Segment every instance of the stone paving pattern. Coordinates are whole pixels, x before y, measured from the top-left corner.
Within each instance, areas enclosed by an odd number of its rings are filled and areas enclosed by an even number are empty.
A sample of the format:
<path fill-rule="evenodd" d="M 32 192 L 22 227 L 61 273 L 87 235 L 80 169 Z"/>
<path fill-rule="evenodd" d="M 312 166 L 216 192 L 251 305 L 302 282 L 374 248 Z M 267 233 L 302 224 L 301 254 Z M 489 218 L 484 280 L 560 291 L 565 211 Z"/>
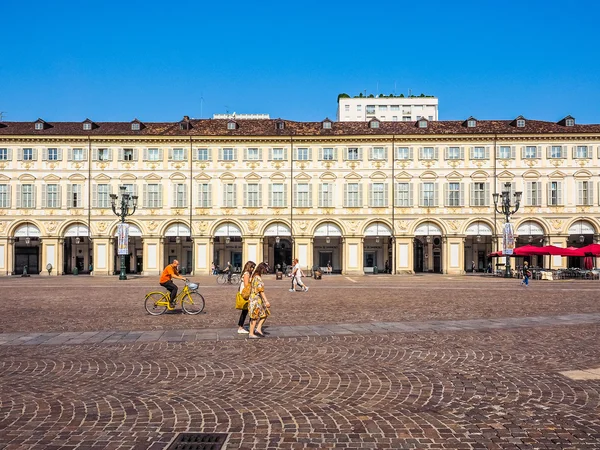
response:
<path fill-rule="evenodd" d="M 120 282 L 113 278 L 65 277 L 50 280 L 36 277 L 0 279 L 4 302 L 0 325 L 0 449 L 164 449 L 179 431 L 229 432 L 228 449 L 330 448 L 351 449 L 600 449 L 600 379 L 570 379 L 562 372 L 599 370 L 600 283 L 584 281 L 534 282 L 530 288 L 519 287 L 518 281 L 479 277 L 331 277 L 321 281 L 309 280 L 309 293 L 288 293 L 288 283 L 267 278 L 267 292 L 273 307 L 266 339 L 250 341 L 235 332 L 238 313 L 233 308 L 234 287 L 217 286 L 213 278 L 200 278 L 201 290 L 207 300 L 206 313 L 195 317 L 177 313 L 151 318 L 143 310 L 142 297 L 158 280 L 143 278 Z"/>

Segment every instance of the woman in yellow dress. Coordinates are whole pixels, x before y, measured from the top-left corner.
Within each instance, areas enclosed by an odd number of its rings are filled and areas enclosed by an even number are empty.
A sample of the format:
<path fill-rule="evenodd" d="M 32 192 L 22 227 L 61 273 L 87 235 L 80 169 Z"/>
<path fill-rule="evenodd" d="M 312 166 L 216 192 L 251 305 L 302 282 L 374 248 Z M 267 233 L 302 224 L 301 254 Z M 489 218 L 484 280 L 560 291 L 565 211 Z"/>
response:
<path fill-rule="evenodd" d="M 248 339 L 256 339 L 264 337 L 262 327 L 266 319 L 270 314 L 270 304 L 264 291 L 264 283 L 262 279 L 262 275 L 267 272 L 268 266 L 263 262 L 258 265 L 253 272 L 251 280 L 252 286 L 249 301 L 249 315 L 250 319 L 249 334 Z"/>

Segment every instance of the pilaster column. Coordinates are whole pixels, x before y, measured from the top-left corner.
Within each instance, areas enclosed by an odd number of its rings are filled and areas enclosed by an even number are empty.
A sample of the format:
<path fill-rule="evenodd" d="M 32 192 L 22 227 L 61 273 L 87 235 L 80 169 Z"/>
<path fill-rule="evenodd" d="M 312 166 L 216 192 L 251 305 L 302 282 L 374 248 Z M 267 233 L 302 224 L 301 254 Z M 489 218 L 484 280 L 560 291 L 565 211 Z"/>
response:
<path fill-rule="evenodd" d="M 113 256 L 113 240 L 109 237 L 95 237 L 93 240 L 93 270 L 91 274 L 92 276 L 103 275 L 112 275 L 112 267 L 114 259 Z"/>
<path fill-rule="evenodd" d="M 147 276 L 150 275 L 160 275 L 162 269 L 161 264 L 163 253 L 163 249 L 164 245 L 160 237 L 145 237 L 143 240 L 143 275 Z"/>
<path fill-rule="evenodd" d="M 464 246 L 465 238 L 461 236 L 458 237 L 454 236 L 452 237 L 444 237 L 443 255 L 443 272 L 449 274 L 465 274 L 464 268 L 465 266 L 464 256 L 465 250 Z"/>
<path fill-rule="evenodd" d="M 312 256 L 313 252 L 312 245 L 312 237 L 303 236 L 299 237 L 294 237 L 294 250 L 292 258 L 298 258 L 300 266 L 305 272 L 307 268 L 312 268 L 313 263 Z"/>
<path fill-rule="evenodd" d="M 247 261 L 254 261 L 257 265 L 265 260 L 264 247 L 261 237 L 253 236 L 243 237 L 243 241 L 242 254 L 243 254 L 242 269 Z"/>
<path fill-rule="evenodd" d="M 363 260 L 363 253 L 364 239 L 361 237 L 344 237 L 344 255 L 343 260 L 342 273 L 346 275 L 364 275 Z"/>
<path fill-rule="evenodd" d="M 211 237 L 206 236 L 193 237 L 193 245 L 195 246 L 194 253 L 195 256 L 194 271 L 191 275 L 204 275 L 211 274 L 211 266 L 213 255 L 213 243 Z"/>
<path fill-rule="evenodd" d="M 396 246 L 396 261 L 393 263 L 396 264 L 396 272 L 400 274 L 405 273 L 414 273 L 414 250 L 413 237 L 403 236 L 396 236 L 395 244 Z"/>
<path fill-rule="evenodd" d="M 62 272 L 62 268 L 58 258 L 62 244 L 62 239 L 55 237 L 46 237 L 42 239 L 41 246 L 42 246 L 41 250 L 40 273 L 41 276 L 59 276 Z M 52 268 L 50 272 L 48 270 L 48 265 L 51 265 Z"/>
<path fill-rule="evenodd" d="M 12 265 L 9 258 L 11 254 L 12 242 L 12 238 L 8 237 L 0 237 L 0 276 L 7 276 L 11 274 L 12 270 Z"/>
<path fill-rule="evenodd" d="M 567 257 L 555 256 L 550 256 L 550 262 L 549 269 L 559 269 L 567 267 Z M 568 248 L 568 236 L 554 236 L 550 235 L 549 237 L 550 245 L 563 248 Z"/>

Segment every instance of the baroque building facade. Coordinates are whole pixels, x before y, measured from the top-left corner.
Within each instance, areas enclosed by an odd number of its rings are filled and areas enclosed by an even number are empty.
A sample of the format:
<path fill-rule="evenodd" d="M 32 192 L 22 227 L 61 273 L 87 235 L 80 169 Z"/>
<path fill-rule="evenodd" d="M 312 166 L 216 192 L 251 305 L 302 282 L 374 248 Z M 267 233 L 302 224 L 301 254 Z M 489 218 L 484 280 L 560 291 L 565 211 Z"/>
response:
<path fill-rule="evenodd" d="M 372 273 L 388 267 L 391 274 L 426 272 L 461 274 L 472 269 L 485 270 L 492 261 L 487 256 L 500 246 L 504 217 L 495 213 L 492 195 L 505 189 L 524 192 L 521 207 L 512 218 L 519 244 L 581 246 L 597 241 L 600 232 L 599 199 L 600 125 L 580 125 L 570 116 L 556 123 L 523 119 L 479 121 L 471 117 L 465 121 L 367 122 L 302 122 L 263 119 L 259 120 L 189 119 L 169 123 L 115 122 L 0 122 L 0 275 L 21 274 L 26 265 L 28 272 L 51 276 L 90 271 L 95 275 L 111 275 L 120 271 L 116 237 L 119 218 L 112 212 L 110 195 L 122 189 L 139 197 L 137 212 L 128 218 L 129 236 L 126 272 L 152 276 L 177 257 L 186 273 L 209 274 L 212 262 L 222 267 L 229 261 L 239 267 L 247 260 L 268 261 L 271 266 L 287 264 L 296 256 L 304 267 L 331 265 L 334 272 L 349 274 Z M 561 257 L 539 257 L 531 263 L 553 269 L 577 263 Z"/>

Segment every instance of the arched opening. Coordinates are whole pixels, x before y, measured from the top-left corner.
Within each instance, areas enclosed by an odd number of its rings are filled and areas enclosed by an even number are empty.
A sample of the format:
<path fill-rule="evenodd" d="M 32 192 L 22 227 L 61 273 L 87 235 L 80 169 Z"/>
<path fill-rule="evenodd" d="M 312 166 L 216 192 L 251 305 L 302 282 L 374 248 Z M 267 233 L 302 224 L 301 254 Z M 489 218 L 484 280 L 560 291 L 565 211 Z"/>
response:
<path fill-rule="evenodd" d="M 443 273 L 442 254 L 442 231 L 437 225 L 431 222 L 425 222 L 418 227 L 415 231 L 414 246 L 414 272 L 419 273 L 427 272 L 434 273 Z"/>
<path fill-rule="evenodd" d="M 217 268 L 222 270 L 226 268 L 229 261 L 237 272 L 241 271 L 243 264 L 243 255 L 242 234 L 240 228 L 236 225 L 232 223 L 224 223 L 215 232 L 213 239 L 214 243 L 213 257 L 213 261 Z"/>
<path fill-rule="evenodd" d="M 180 222 L 170 225 L 166 230 L 164 236 L 164 257 L 163 266 L 170 264 L 176 259 L 179 261 L 179 272 L 184 275 L 193 272 L 192 242 L 190 228 L 185 224 Z"/>
<path fill-rule="evenodd" d="M 492 273 L 492 261 L 487 257 L 492 251 L 492 228 L 486 223 L 481 221 L 477 221 L 470 224 L 466 231 L 466 235 L 464 251 L 464 268 L 465 272 L 485 272 Z"/>
<path fill-rule="evenodd" d="M 40 269 L 39 265 L 40 261 L 40 238 L 41 234 L 39 229 L 34 225 L 29 223 L 20 226 L 15 230 L 13 243 L 14 247 L 14 275 L 22 275 L 25 269 L 27 274 L 40 274 Z"/>
<path fill-rule="evenodd" d="M 68 227 L 65 231 L 63 237 L 63 274 L 84 273 L 89 273 L 90 264 L 93 260 L 92 255 L 91 242 L 89 236 L 89 230 L 87 226 L 82 224 L 75 224 Z"/>
<path fill-rule="evenodd" d="M 531 221 L 526 221 L 519 225 L 516 232 L 517 236 L 515 244 L 516 247 L 520 247 L 526 245 L 530 245 L 538 247 L 544 246 L 545 242 L 545 235 L 543 227 L 537 222 L 529 220 Z M 531 255 L 533 256 L 518 257 L 514 258 L 516 267 L 522 267 L 527 260 L 529 267 L 544 267 L 544 256 Z"/>
<path fill-rule="evenodd" d="M 594 243 L 595 227 L 589 222 L 585 220 L 580 220 L 573 223 L 569 228 L 568 245 L 570 247 L 581 248 Z M 567 267 L 572 268 L 588 269 L 591 267 L 586 267 L 586 261 L 584 257 L 568 257 L 568 263 Z"/>
<path fill-rule="evenodd" d="M 291 230 L 286 224 L 280 223 L 276 223 L 271 225 L 265 230 L 263 244 L 264 245 L 263 254 L 267 255 L 265 260 L 273 270 L 283 269 L 287 266 L 292 264 L 292 249 Z"/>
<path fill-rule="evenodd" d="M 342 234 L 341 229 L 334 223 L 328 222 L 322 224 L 315 230 L 313 242 L 313 267 L 318 266 L 323 273 L 327 273 L 328 265 L 330 265 L 333 273 L 342 273 Z"/>
<path fill-rule="evenodd" d="M 135 224 L 128 224 L 128 243 L 127 248 L 123 250 L 125 255 L 125 274 L 140 274 L 143 270 L 143 243 L 141 230 Z M 113 273 L 116 275 L 120 274 L 121 268 L 121 255 L 119 254 L 118 241 L 118 228 L 115 232 L 114 247 L 114 269 Z"/>
<path fill-rule="evenodd" d="M 385 223 L 379 222 L 375 222 L 368 226 L 364 233 L 363 254 L 363 269 L 364 273 L 391 273 L 393 244 L 391 234 L 391 230 Z"/>

